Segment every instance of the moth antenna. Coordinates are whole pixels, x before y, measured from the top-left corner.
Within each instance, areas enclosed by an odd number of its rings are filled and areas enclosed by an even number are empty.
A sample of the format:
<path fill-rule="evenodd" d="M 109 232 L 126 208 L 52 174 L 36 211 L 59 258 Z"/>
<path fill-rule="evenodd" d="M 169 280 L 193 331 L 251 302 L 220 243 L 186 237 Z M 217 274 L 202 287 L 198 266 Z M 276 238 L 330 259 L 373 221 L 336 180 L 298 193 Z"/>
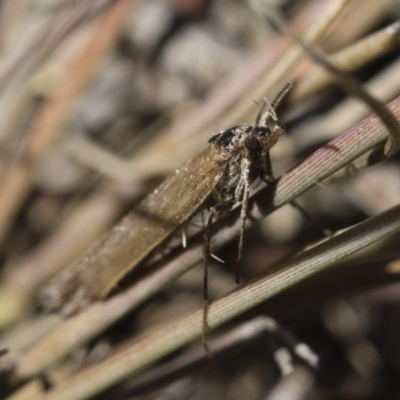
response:
<path fill-rule="evenodd" d="M 263 96 L 263 103 L 257 116 L 255 121 L 255 125 L 266 125 L 266 123 L 269 117 L 271 106 L 271 105 L 265 96 L 264 98 Z"/>
<path fill-rule="evenodd" d="M 271 105 L 271 109 L 276 110 L 277 108 L 288 93 L 293 87 L 293 82 L 289 81 L 283 87 L 278 93 L 273 100 Z"/>
<path fill-rule="evenodd" d="M 255 123 L 257 125 L 266 126 L 269 119 L 271 118 L 274 122 L 278 122 L 278 118 L 276 114 L 276 110 L 277 108 L 288 93 L 293 87 L 293 82 L 288 81 L 284 86 L 277 94 L 271 104 L 264 96 L 264 104 L 257 116 Z"/>

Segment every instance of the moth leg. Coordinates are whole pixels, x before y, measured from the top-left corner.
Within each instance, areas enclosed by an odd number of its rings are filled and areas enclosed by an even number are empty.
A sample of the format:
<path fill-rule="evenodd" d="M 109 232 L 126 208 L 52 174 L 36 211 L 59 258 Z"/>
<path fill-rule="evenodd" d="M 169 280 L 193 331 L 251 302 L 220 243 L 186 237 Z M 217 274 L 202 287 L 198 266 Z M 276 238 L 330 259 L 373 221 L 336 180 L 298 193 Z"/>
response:
<path fill-rule="evenodd" d="M 241 210 L 240 214 L 241 226 L 238 248 L 238 253 L 236 267 L 236 284 L 240 284 L 240 270 L 243 250 L 244 244 L 244 234 L 245 226 L 248 216 L 248 208 L 250 189 L 252 181 L 251 179 L 252 163 L 251 158 L 247 160 L 247 165 L 245 165 L 245 170 L 243 179 L 243 183 L 238 188 L 236 195 L 241 197 Z"/>
<path fill-rule="evenodd" d="M 248 218 L 249 208 L 249 199 L 250 189 L 259 161 L 262 160 L 261 167 L 261 174 L 266 175 L 270 168 L 270 162 L 267 152 L 267 157 L 263 157 L 262 144 L 256 137 L 251 136 L 246 138 L 244 143 L 246 150 L 245 156 L 242 160 L 241 169 L 241 177 L 235 192 L 236 200 L 242 202 L 240 218 L 241 222 L 241 228 L 239 240 L 236 274 L 236 283 L 238 284 L 240 280 L 240 268 L 243 250 L 244 236 L 245 225 Z"/>
<path fill-rule="evenodd" d="M 222 211 L 222 205 L 217 205 L 210 208 L 207 218 L 204 233 L 203 258 L 203 303 L 203 345 L 205 349 L 207 355 L 210 359 L 213 356 L 208 347 L 207 340 L 208 327 L 207 324 L 207 317 L 209 305 L 208 282 L 208 260 L 211 254 L 211 242 L 212 224 L 215 217 L 217 215 Z"/>
<path fill-rule="evenodd" d="M 210 256 L 211 252 L 211 230 L 213 221 L 218 212 L 216 206 L 210 208 L 207 218 L 206 224 L 204 232 L 203 258 L 204 273 L 203 278 L 203 297 L 206 303 L 208 301 L 208 260 Z"/>
<path fill-rule="evenodd" d="M 262 168 L 260 176 L 261 179 L 268 184 L 272 183 L 276 180 L 275 179 L 273 175 L 273 172 L 271 160 L 269 151 L 267 152 L 263 158 L 262 156 L 262 164 L 261 168 Z"/>

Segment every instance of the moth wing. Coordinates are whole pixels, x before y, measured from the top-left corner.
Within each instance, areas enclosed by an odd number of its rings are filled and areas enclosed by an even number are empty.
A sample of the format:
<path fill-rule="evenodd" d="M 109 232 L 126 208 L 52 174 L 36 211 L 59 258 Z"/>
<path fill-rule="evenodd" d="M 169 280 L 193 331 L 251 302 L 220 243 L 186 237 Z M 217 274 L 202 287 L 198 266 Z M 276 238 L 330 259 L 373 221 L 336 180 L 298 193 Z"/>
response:
<path fill-rule="evenodd" d="M 150 194 L 134 209 L 129 213 L 101 239 L 92 246 L 82 259 L 54 279 L 42 291 L 42 302 L 46 308 L 58 308 L 70 299 L 76 298 L 77 293 L 87 301 L 107 296 L 119 281 L 139 264 L 159 245 L 172 235 L 174 231 L 190 218 L 206 200 L 223 174 L 226 162 L 220 155 L 216 147 L 210 145 L 169 176 L 162 184 Z"/>

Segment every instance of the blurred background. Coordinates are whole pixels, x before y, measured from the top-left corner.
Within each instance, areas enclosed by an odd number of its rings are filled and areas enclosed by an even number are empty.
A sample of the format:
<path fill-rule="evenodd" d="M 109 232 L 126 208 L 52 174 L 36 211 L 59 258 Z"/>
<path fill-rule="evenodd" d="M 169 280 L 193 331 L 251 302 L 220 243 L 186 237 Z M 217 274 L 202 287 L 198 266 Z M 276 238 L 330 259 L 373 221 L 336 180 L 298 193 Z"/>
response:
<path fill-rule="evenodd" d="M 17 375 L 15 366 L 65 320 L 59 313 L 44 313 L 37 304 L 37 289 L 76 259 L 170 173 L 206 146 L 207 140 L 221 130 L 253 120 L 263 95 L 271 99 L 289 78 L 296 85 L 280 113 L 287 132 L 271 153 L 276 177 L 371 113 L 368 108 L 345 94 L 244 0 L 35 0 L 3 0 L 0 4 L 0 347 L 9 350 L 0 359 L 4 380 L 0 397 L 15 391 L 13 399 L 40 398 L 40 392 L 123 349 L 135 336 L 202 307 L 202 267 L 196 267 L 124 317 L 68 351 L 50 367 L 43 367 L 40 379 Z M 167 367 L 176 374 L 161 379 L 157 372 L 147 381 L 129 378 L 95 398 L 198 399 L 398 399 L 400 383 L 400 302 L 398 237 L 389 239 L 360 252 L 335 269 L 324 272 L 271 299 L 225 328 L 224 333 L 259 316 L 272 316 L 283 329 L 271 333 L 266 329 L 249 339 L 239 340 L 208 361 L 202 352 L 189 368 Z M 349 70 L 384 104 L 400 95 L 400 4 L 397 0 L 309 1 L 274 1 L 297 32 L 305 34 L 323 23 L 335 3 L 344 3 L 338 17 L 318 34 L 316 42 L 345 69 Z M 336 232 L 398 204 L 400 197 L 400 168 L 398 158 L 330 185 L 320 185 L 299 198 L 299 203 L 323 226 Z M 244 282 L 321 238 L 321 230 L 290 206 L 285 206 L 246 232 L 242 271 Z M 233 288 L 237 244 L 236 240 L 215 253 L 226 263 L 210 262 L 210 295 L 215 300 Z M 319 363 L 312 366 L 294 352 L 295 344 L 305 343 Z M 289 362 L 281 354 L 282 347 L 293 355 Z"/>

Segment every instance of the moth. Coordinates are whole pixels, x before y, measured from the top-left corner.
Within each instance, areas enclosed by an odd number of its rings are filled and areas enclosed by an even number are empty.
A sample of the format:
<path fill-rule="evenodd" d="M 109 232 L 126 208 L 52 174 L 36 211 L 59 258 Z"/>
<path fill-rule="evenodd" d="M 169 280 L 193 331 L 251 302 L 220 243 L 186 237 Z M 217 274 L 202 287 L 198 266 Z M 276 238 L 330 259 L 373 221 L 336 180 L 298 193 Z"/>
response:
<path fill-rule="evenodd" d="M 289 82 L 282 88 L 270 105 L 265 98 L 254 124 L 242 124 L 226 130 L 212 137 L 205 148 L 173 173 L 110 231 L 105 236 L 92 246 L 83 258 L 54 278 L 39 292 L 39 300 L 42 306 L 48 309 L 58 309 L 66 302 L 73 304 L 85 304 L 91 301 L 107 297 L 116 285 L 155 250 L 167 240 L 209 201 L 213 204 L 209 211 L 204 232 L 203 262 L 205 267 L 204 282 L 207 283 L 207 262 L 211 252 L 211 229 L 214 219 L 229 212 L 237 203 L 241 203 L 241 231 L 239 243 L 238 262 L 239 266 L 243 247 L 243 233 L 248 214 L 248 205 L 250 186 L 255 179 L 260 178 L 268 182 L 271 178 L 271 168 L 269 151 L 275 144 L 284 131 L 275 110 L 293 85 Z M 204 295 L 207 299 L 207 288 Z"/>

